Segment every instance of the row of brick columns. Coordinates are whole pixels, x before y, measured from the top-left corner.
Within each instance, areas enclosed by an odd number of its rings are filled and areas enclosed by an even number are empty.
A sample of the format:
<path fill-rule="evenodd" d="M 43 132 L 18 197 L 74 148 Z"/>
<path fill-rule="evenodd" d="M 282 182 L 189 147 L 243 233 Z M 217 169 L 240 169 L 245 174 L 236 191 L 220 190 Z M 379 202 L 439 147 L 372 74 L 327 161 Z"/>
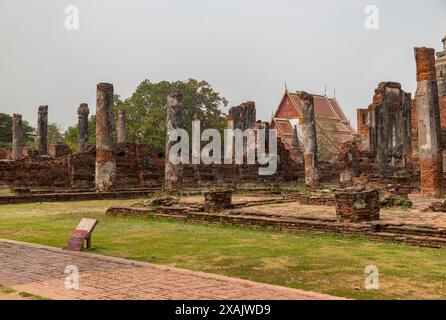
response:
<path fill-rule="evenodd" d="M 114 92 L 112 84 L 100 83 L 97 87 L 96 128 L 96 161 L 95 186 L 98 191 L 109 191 L 113 189 L 116 173 L 116 164 L 114 151 L 114 118 L 113 114 L 114 104 Z M 36 136 L 36 148 L 39 155 L 48 155 L 48 106 L 39 106 L 38 112 Z M 78 120 L 78 134 L 77 139 L 78 143 L 77 152 L 86 152 L 88 145 L 88 126 L 89 108 L 87 104 L 83 103 L 77 108 Z M 17 160 L 22 156 L 24 141 L 24 136 L 22 118 L 21 114 L 13 114 L 12 142 L 12 159 Z M 123 143 L 127 142 L 126 114 L 124 110 L 120 110 L 118 114 L 118 143 Z"/>
<path fill-rule="evenodd" d="M 37 126 L 36 135 L 36 148 L 38 151 L 39 155 L 46 155 L 48 152 L 48 144 L 47 140 L 48 130 L 48 106 L 40 106 L 38 110 Z M 18 160 L 22 155 L 24 144 L 24 136 L 22 119 L 22 115 L 18 114 L 13 114 L 12 139 L 12 151 L 11 156 L 12 160 Z"/>
<path fill-rule="evenodd" d="M 425 195 L 440 196 L 444 194 L 442 188 L 442 149 L 440 137 L 441 132 L 439 110 L 439 101 L 435 62 L 435 50 L 428 48 L 415 48 L 415 57 L 417 68 L 417 79 L 418 85 L 416 95 L 418 107 L 420 172 L 421 176 L 421 192 Z M 113 115 L 114 103 L 114 90 L 112 84 L 100 83 L 97 87 L 96 116 L 96 160 L 95 183 L 97 191 L 107 191 L 112 190 L 116 176 L 116 165 L 114 139 L 114 119 Z M 317 142 L 316 123 L 313 97 L 307 93 L 302 91 L 297 93 L 302 102 L 303 118 L 303 135 L 305 175 L 305 184 L 310 187 L 316 187 L 320 184 L 317 166 Z M 184 128 L 182 113 L 182 93 L 178 90 L 173 90 L 167 95 L 166 116 L 167 137 L 172 130 Z M 169 158 L 172 146 L 177 142 L 167 140 L 166 144 L 165 171 L 165 189 L 170 193 L 180 193 L 182 186 L 182 164 L 172 164 Z M 47 154 L 48 112 L 48 106 L 40 106 L 38 114 L 36 142 L 37 149 L 41 155 Z M 78 109 L 78 153 L 86 150 L 88 143 L 88 120 L 89 110 L 87 104 L 81 104 Z M 14 114 L 13 121 L 13 142 L 12 155 L 13 159 L 18 159 L 22 153 L 23 145 L 23 131 L 21 115 Z M 126 115 L 124 110 L 120 110 L 118 114 L 118 143 L 123 143 L 127 141 Z"/>

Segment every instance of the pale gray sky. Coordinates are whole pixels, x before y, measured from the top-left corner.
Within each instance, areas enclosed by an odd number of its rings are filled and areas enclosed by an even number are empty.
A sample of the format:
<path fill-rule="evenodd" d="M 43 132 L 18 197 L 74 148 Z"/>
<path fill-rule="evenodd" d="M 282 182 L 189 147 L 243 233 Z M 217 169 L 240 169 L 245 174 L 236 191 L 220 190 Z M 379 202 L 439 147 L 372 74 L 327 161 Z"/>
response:
<path fill-rule="evenodd" d="M 282 96 L 285 80 L 290 90 L 304 90 L 322 94 L 326 84 L 330 96 L 336 87 L 337 97 L 349 117 L 356 126 L 356 108 L 367 106 L 371 101 L 374 89 L 380 81 L 399 81 L 406 91 L 414 92 L 416 87 L 413 46 L 427 46 L 441 49 L 441 39 L 446 33 L 446 0 L 407 1 L 399 0 L 315 0 L 309 1 L 287 0 L 50 0 L 0 0 L 0 112 L 23 114 L 24 118 L 34 124 L 38 105 L 49 104 L 49 121 L 60 123 L 64 128 L 77 122 L 76 109 L 80 102 L 89 103 L 91 112 L 95 114 L 95 89 L 98 82 L 112 82 L 116 92 L 124 98 L 128 97 L 142 80 L 183 80 L 190 77 L 207 80 L 230 101 L 231 106 L 247 100 L 256 100 L 258 117 L 268 121 Z M 369 31 L 364 28 L 365 15 L 364 10 L 367 5 L 377 5 L 380 10 L 380 30 Z M 65 8 L 69 5 L 79 6 L 80 29 L 68 31 L 65 27 Z"/>

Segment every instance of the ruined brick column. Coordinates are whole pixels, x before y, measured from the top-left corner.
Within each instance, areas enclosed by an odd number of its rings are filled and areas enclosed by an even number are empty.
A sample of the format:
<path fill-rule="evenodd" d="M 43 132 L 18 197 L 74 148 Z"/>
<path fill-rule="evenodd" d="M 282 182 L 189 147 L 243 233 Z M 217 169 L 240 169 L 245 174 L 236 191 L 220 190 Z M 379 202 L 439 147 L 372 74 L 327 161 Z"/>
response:
<path fill-rule="evenodd" d="M 359 171 L 359 163 L 360 153 L 355 136 L 352 141 L 343 143 L 340 148 L 336 163 L 340 170 L 340 182 L 342 186 L 349 186 L 353 185 L 353 181 L 355 177 L 357 177 Z"/>
<path fill-rule="evenodd" d="M 299 145 L 299 140 L 297 127 L 295 124 L 293 127 L 292 145 L 292 147 L 297 148 L 299 148 L 300 144 Z"/>
<path fill-rule="evenodd" d="M 228 116 L 228 128 L 233 129 L 241 129 L 243 132 L 247 129 L 251 129 L 254 127 L 256 120 L 256 111 L 255 102 L 251 101 L 243 103 L 239 106 L 230 108 Z"/>
<path fill-rule="evenodd" d="M 411 127 L 411 94 L 402 90 L 401 84 L 394 82 L 381 82 L 375 90 L 373 101 L 366 110 L 358 111 L 358 125 L 361 136 L 361 145 L 364 150 L 373 154 L 377 167 L 382 174 L 388 174 L 396 170 L 403 171 L 410 171 L 412 166 L 411 163 L 412 154 L 411 145 L 412 134 Z"/>
<path fill-rule="evenodd" d="M 371 150 L 370 141 L 370 128 L 369 113 L 368 109 L 357 109 L 357 119 L 358 133 L 360 137 L 360 144 L 362 148 L 362 150 L 368 151 L 374 151 L 372 150 Z"/>
<path fill-rule="evenodd" d="M 293 131 L 293 135 L 292 142 L 290 150 L 290 156 L 292 160 L 296 163 L 300 164 L 303 163 L 303 153 L 301 149 L 298 134 L 297 126 L 294 126 Z"/>
<path fill-rule="evenodd" d="M 126 114 L 125 110 L 121 109 L 120 109 L 118 113 L 118 124 L 117 131 L 118 143 L 123 143 L 127 142 L 127 135 L 126 118 Z"/>
<path fill-rule="evenodd" d="M 39 106 L 38 113 L 37 125 L 36 138 L 36 150 L 37 148 L 39 154 L 42 155 L 46 155 L 48 150 L 47 140 L 48 128 L 48 106 Z"/>
<path fill-rule="evenodd" d="M 177 194 L 181 193 L 183 169 L 181 164 L 172 164 L 168 156 L 173 145 L 177 143 L 176 141 L 169 141 L 169 135 L 172 130 L 179 129 L 183 129 L 184 125 L 182 115 L 182 92 L 179 90 L 173 90 L 167 95 L 166 116 L 166 145 L 165 168 L 165 190 L 170 194 Z"/>
<path fill-rule="evenodd" d="M 77 151 L 80 152 L 84 152 L 86 149 L 88 145 L 88 121 L 89 111 L 88 104 L 83 103 L 79 106 L 77 110 L 78 116 L 78 144 Z"/>
<path fill-rule="evenodd" d="M 13 117 L 13 122 L 12 143 L 12 160 L 17 160 L 22 155 L 23 145 L 23 131 L 22 120 L 22 116 L 18 114 L 14 114 Z"/>
<path fill-rule="evenodd" d="M 440 132 L 439 103 L 435 64 L 435 50 L 428 48 L 415 48 L 415 57 L 417 69 L 417 79 L 418 85 L 416 95 L 418 109 L 419 149 L 420 164 L 421 184 L 421 194 L 439 197 L 443 195 L 442 186 L 442 161 Z"/>
<path fill-rule="evenodd" d="M 317 167 L 317 142 L 316 125 L 314 109 L 314 103 L 313 96 L 305 92 L 301 91 L 297 93 L 303 104 L 303 123 L 302 127 L 303 131 L 304 158 L 305 172 L 305 182 L 306 186 L 311 187 L 317 187 L 319 184 L 319 179 Z"/>
<path fill-rule="evenodd" d="M 96 189 L 99 191 L 108 191 L 112 189 L 116 175 L 116 162 L 114 152 L 114 141 L 113 136 L 114 122 L 113 111 L 114 103 L 113 98 L 114 90 L 112 84 L 104 83 L 97 84 L 96 127 L 96 160 L 95 181 Z"/>

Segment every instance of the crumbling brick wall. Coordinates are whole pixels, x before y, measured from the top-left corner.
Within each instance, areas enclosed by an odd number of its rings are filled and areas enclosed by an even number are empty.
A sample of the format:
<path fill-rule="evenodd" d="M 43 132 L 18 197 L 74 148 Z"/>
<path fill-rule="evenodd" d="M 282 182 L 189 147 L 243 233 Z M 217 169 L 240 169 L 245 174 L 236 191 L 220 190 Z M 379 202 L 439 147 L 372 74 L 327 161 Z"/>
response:
<path fill-rule="evenodd" d="M 305 179 L 305 171 L 303 162 L 296 163 L 291 155 L 289 150 L 285 147 L 284 143 L 278 140 L 278 165 L 276 173 L 270 176 L 260 176 L 258 170 L 261 165 L 255 164 L 251 165 L 247 164 L 238 165 L 234 164 L 228 165 L 223 164 L 201 165 L 185 165 L 183 171 L 183 185 L 186 187 L 193 187 L 210 186 L 218 184 L 221 185 L 230 185 L 244 183 L 268 183 L 272 184 L 289 183 L 304 183 Z M 318 162 L 320 181 L 324 183 L 337 183 L 339 180 L 339 168 L 336 163 L 322 162 Z"/>
<path fill-rule="evenodd" d="M 114 187 L 118 189 L 127 188 L 139 185 L 139 171 L 138 160 L 136 154 L 136 144 L 132 143 L 115 143 L 116 172 L 116 178 Z"/>
<path fill-rule="evenodd" d="M 145 187 L 156 186 L 160 184 L 164 181 L 164 154 L 162 151 L 156 150 L 147 145 L 142 144 L 138 144 L 136 147 L 136 155 L 138 160 L 139 172 L 139 182 L 141 186 Z"/>
<path fill-rule="evenodd" d="M 375 154 L 368 151 L 361 150 L 354 142 L 347 142 L 342 145 L 336 163 L 339 171 L 333 170 L 333 172 L 341 172 L 340 181 L 343 185 L 364 186 L 370 188 L 375 188 L 379 190 L 385 190 L 390 185 L 401 185 L 405 193 L 409 193 L 419 191 L 420 184 L 419 183 L 419 170 L 402 171 L 397 167 L 392 167 L 383 173 L 379 168 L 379 164 L 376 160 Z"/>
<path fill-rule="evenodd" d="M 64 156 L 69 155 L 72 153 L 70 148 L 66 144 L 62 143 L 57 143 L 55 144 L 51 144 L 49 147 L 48 152 L 49 156 L 53 158 L 60 157 Z"/>
<path fill-rule="evenodd" d="M 96 150 L 95 146 L 89 146 L 82 152 L 73 154 L 68 157 L 68 161 L 69 161 L 67 170 L 70 177 L 70 187 L 76 189 L 90 189 L 94 187 L 95 181 L 95 164 Z"/>
<path fill-rule="evenodd" d="M 54 188 L 68 188 L 70 184 L 69 176 L 67 171 L 68 165 L 68 161 L 66 157 L 53 159 L 48 157 L 25 157 L 15 161 L 0 162 L 0 181 L 12 187 Z"/>
<path fill-rule="evenodd" d="M 254 101 L 247 101 L 249 102 L 243 103 L 239 106 L 230 108 L 228 118 L 228 128 L 239 129 L 244 130 L 253 128 L 256 121 L 256 109 Z"/>
<path fill-rule="evenodd" d="M 55 157 L 41 157 L 30 151 L 28 155 L 16 161 L 6 161 L 0 162 L 0 181 L 12 187 L 79 189 L 93 189 L 95 182 L 95 164 L 96 150 L 95 146 L 90 146 L 84 152 L 65 155 L 61 150 L 62 156 L 55 151 Z M 164 158 L 163 153 L 152 149 L 148 146 L 131 143 L 121 143 L 116 145 L 117 174 L 116 189 L 127 189 L 150 186 L 160 186 L 163 180 Z"/>
<path fill-rule="evenodd" d="M 304 168 L 303 164 L 296 164 L 291 158 L 290 151 L 286 149 L 284 143 L 278 139 L 278 164 L 276 174 L 263 176 L 259 175 L 259 168 L 262 166 L 258 164 L 248 164 L 244 163 L 239 165 L 235 164 L 187 165 L 183 167 L 183 184 L 187 187 L 198 187 L 219 184 L 230 185 L 242 183 L 279 183 L 303 181 L 304 177 Z"/>

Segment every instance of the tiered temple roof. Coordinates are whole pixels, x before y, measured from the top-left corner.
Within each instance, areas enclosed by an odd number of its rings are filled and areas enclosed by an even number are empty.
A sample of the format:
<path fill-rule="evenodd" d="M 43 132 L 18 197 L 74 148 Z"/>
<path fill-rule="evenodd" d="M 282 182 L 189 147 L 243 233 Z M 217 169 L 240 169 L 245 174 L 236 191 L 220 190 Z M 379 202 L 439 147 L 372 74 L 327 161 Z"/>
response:
<path fill-rule="evenodd" d="M 336 153 L 342 143 L 352 140 L 356 132 L 345 115 L 336 99 L 328 97 L 324 95 L 317 95 L 313 94 L 318 140 L 318 144 L 323 144 L 330 151 Z M 276 111 L 272 120 L 271 127 L 277 129 L 279 135 L 285 142 L 289 148 L 292 143 L 294 126 L 296 125 L 300 140 L 302 142 L 301 129 L 301 125 L 303 117 L 302 108 L 302 102 L 297 94 L 290 92 L 286 90 Z"/>

